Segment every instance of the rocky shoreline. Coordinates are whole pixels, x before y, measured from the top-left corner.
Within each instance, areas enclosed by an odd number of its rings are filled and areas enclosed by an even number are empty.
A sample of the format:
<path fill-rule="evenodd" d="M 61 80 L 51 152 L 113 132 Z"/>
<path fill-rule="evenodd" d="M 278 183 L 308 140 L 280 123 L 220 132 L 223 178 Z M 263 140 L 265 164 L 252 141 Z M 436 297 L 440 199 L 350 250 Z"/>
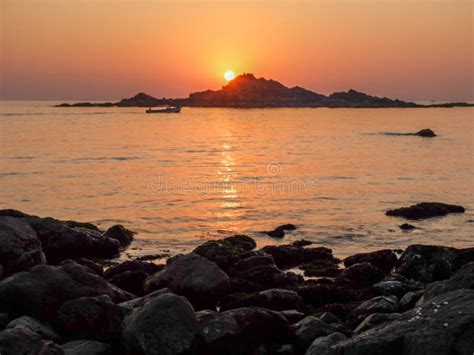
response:
<path fill-rule="evenodd" d="M 160 266 L 140 259 L 112 265 L 107 260 L 115 257 L 133 241 L 133 233 L 119 224 L 103 231 L 91 224 L 33 216 L 14 210 L 0 210 L 0 354 L 346 354 L 472 354 L 474 347 L 474 248 L 458 249 L 446 246 L 412 245 L 399 252 L 388 249 L 354 255 L 340 260 L 327 247 L 315 247 L 308 240 L 257 249 L 255 241 L 248 236 L 240 235 L 205 242 L 188 254 L 173 256 Z M 426 205 L 421 204 L 399 211 L 395 215 L 424 218 L 428 212 L 440 215 L 447 206 L 455 213 L 460 211 L 451 205 Z M 285 229 L 280 227 L 271 232 L 279 239 Z M 288 230 L 297 226 L 285 225 Z"/>

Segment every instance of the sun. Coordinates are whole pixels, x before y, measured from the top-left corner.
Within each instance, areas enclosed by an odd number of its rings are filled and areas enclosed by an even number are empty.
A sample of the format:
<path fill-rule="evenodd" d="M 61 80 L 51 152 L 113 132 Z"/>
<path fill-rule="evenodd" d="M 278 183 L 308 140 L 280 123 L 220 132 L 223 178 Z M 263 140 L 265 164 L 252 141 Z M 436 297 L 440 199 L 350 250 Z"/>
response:
<path fill-rule="evenodd" d="M 235 77 L 235 75 L 233 71 L 226 71 L 224 74 L 224 76 L 225 80 L 230 81 L 234 79 Z"/>

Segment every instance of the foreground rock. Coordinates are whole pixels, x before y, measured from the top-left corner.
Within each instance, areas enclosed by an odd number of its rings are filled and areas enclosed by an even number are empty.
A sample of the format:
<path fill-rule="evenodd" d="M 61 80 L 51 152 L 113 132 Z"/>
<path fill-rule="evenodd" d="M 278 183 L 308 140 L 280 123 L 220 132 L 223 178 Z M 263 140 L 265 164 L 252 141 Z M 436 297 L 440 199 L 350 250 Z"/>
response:
<path fill-rule="evenodd" d="M 198 326 L 193 308 L 185 298 L 173 294 L 167 293 L 154 298 L 147 302 L 143 307 L 135 309 L 124 321 L 123 340 L 128 354 L 166 355 L 183 354 L 191 353 L 195 345 L 196 337 L 198 330 Z"/>
<path fill-rule="evenodd" d="M 47 261 L 43 252 L 41 243 L 32 227 L 20 219 L 12 217 L 0 217 L 0 261 L 4 276 L 10 275 L 16 272 L 25 270 L 35 265 L 43 264 Z"/>
<path fill-rule="evenodd" d="M 429 218 L 434 217 L 444 216 L 450 213 L 464 213 L 465 211 L 464 207 L 457 205 L 453 205 L 435 202 L 424 202 L 408 207 L 404 207 L 387 211 L 385 215 L 392 216 L 403 217 L 407 219 L 416 220 Z"/>
<path fill-rule="evenodd" d="M 29 315 L 41 319 L 54 319 L 59 308 L 65 302 L 78 297 L 90 297 L 102 295 L 108 295 L 115 302 L 122 302 L 133 298 L 134 296 L 108 283 L 102 278 L 85 267 L 76 263 L 69 261 L 60 266 L 38 265 L 27 271 L 18 273 L 0 282 L 0 310 L 15 315 Z"/>
<path fill-rule="evenodd" d="M 42 339 L 41 336 L 24 327 L 17 327 L 0 331 L 0 354 L 43 354 L 47 355 L 64 354 L 64 350 L 57 344 L 49 340 Z"/>
<path fill-rule="evenodd" d="M 288 322 L 284 316 L 277 312 L 257 307 L 240 308 L 218 313 L 204 315 L 198 319 L 202 346 L 201 354 L 250 354 L 262 345 L 271 349 L 288 341 L 290 335 Z"/>
<path fill-rule="evenodd" d="M 219 268 L 216 264 L 197 254 L 193 253 L 179 257 L 161 271 L 152 276 L 145 281 L 145 291 L 149 292 L 167 287 L 172 291 L 187 298 L 196 308 L 200 309 L 214 306 L 217 300 L 227 293 L 230 288 L 230 281 L 228 275 Z"/>
<path fill-rule="evenodd" d="M 383 354 L 471 354 L 474 347 L 474 290 L 461 289 L 434 297 L 431 302 L 424 303 L 421 307 L 405 313 L 394 322 L 383 324 L 339 343 L 334 346 L 334 354 L 368 355 Z"/>

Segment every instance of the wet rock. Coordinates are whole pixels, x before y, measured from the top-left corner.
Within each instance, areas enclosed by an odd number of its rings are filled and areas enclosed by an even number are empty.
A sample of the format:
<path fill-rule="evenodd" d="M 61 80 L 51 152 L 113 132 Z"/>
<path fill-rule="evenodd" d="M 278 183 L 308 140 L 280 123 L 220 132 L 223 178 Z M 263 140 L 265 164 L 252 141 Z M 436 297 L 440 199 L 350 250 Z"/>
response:
<path fill-rule="evenodd" d="M 58 312 L 57 319 L 57 323 L 60 329 L 65 333 L 75 338 L 80 338 L 107 341 L 116 341 L 120 339 L 121 333 L 121 324 L 127 312 L 126 309 L 112 302 L 109 296 L 104 295 L 96 297 L 82 297 L 68 301 L 61 306 Z"/>
<path fill-rule="evenodd" d="M 134 233 L 123 226 L 119 224 L 120 225 L 115 225 L 111 227 L 104 233 L 104 237 L 113 239 L 118 241 L 119 242 L 121 247 L 124 248 L 131 244 L 132 240 L 133 242 L 133 237 Z"/>
<path fill-rule="evenodd" d="M 63 344 L 62 347 L 65 351 L 65 355 L 112 355 L 112 345 L 92 340 L 76 340 Z"/>
<path fill-rule="evenodd" d="M 221 310 L 226 310 L 238 308 L 254 306 L 266 308 L 272 310 L 282 311 L 283 310 L 294 309 L 300 311 L 304 311 L 305 309 L 304 301 L 296 292 L 282 289 L 270 289 L 265 291 L 249 294 L 235 294 L 226 296 L 223 300 L 221 306 Z"/>
<path fill-rule="evenodd" d="M 337 261 L 332 254 L 332 250 L 324 247 L 312 248 L 306 248 L 289 245 L 281 245 L 279 246 L 267 246 L 261 249 L 261 251 L 272 256 L 277 266 L 284 269 L 297 266 L 317 260 L 322 260 Z"/>
<path fill-rule="evenodd" d="M 348 338 L 343 334 L 338 332 L 336 332 L 329 335 L 321 337 L 316 338 L 312 343 L 305 353 L 305 355 L 333 355 L 334 353 L 333 347 L 340 342 Z"/>
<path fill-rule="evenodd" d="M 193 252 L 200 255 L 217 264 L 222 269 L 225 271 L 235 263 L 241 259 L 243 254 L 252 250 L 256 247 L 255 241 L 250 237 L 243 235 L 237 235 L 230 237 L 213 241 L 209 241 L 197 247 Z"/>
<path fill-rule="evenodd" d="M 137 260 L 133 261 L 127 261 L 109 268 L 104 274 L 105 279 L 109 282 L 126 291 L 141 297 L 144 293 L 143 287 L 145 279 L 151 275 L 163 269 L 164 266 Z"/>
<path fill-rule="evenodd" d="M 453 275 L 450 279 L 442 281 L 435 282 L 427 285 L 425 293 L 425 301 L 428 301 L 437 296 L 445 293 L 459 289 L 474 289 L 474 261 L 465 265 Z"/>
<path fill-rule="evenodd" d="M 166 293 L 152 299 L 140 308 L 135 309 L 124 321 L 123 326 L 123 341 L 128 353 L 131 354 L 168 355 L 192 353 L 198 329 L 197 321 L 193 308 L 185 298 L 170 293 Z"/>
<path fill-rule="evenodd" d="M 219 268 L 216 264 L 201 256 L 195 253 L 191 253 L 181 257 L 165 267 L 163 270 L 149 277 L 145 282 L 145 289 L 147 293 L 165 287 L 176 293 L 184 296 L 198 309 L 213 307 L 217 300 L 229 292 L 230 288 L 230 281 L 228 275 Z"/>
<path fill-rule="evenodd" d="M 16 328 L 7 329 L 0 332 L 0 354 L 29 354 L 56 355 L 64 354 L 64 350 L 60 346 L 49 340 L 42 339 L 39 335 L 24 327 L 14 327 Z"/>
<path fill-rule="evenodd" d="M 430 129 L 423 129 L 417 132 L 413 134 L 417 136 L 432 138 L 430 137 L 436 137 L 437 135 Z"/>
<path fill-rule="evenodd" d="M 295 241 L 291 244 L 294 246 L 298 247 L 302 247 L 307 246 L 313 244 L 313 242 L 303 239 Z"/>
<path fill-rule="evenodd" d="M 419 290 L 421 291 L 407 292 L 400 300 L 400 307 L 401 311 L 406 311 L 412 309 L 423 295 L 424 294 L 424 290 Z"/>
<path fill-rule="evenodd" d="M 295 291 L 302 297 L 306 304 L 310 304 L 316 308 L 320 307 L 326 304 L 335 303 L 345 303 L 357 300 L 358 294 L 356 291 L 343 287 L 339 287 L 334 285 L 324 284 L 306 284 L 295 288 Z"/>
<path fill-rule="evenodd" d="M 465 211 L 464 207 L 456 205 L 453 205 L 435 202 L 424 202 L 408 207 L 404 207 L 387 211 L 385 215 L 392 216 L 403 217 L 407 219 L 414 220 L 424 219 L 429 218 L 435 217 L 444 216 L 450 213 L 464 213 Z"/>
<path fill-rule="evenodd" d="M 42 245 L 35 232 L 29 225 L 21 219 L 12 217 L 0 217 L 0 262 L 3 269 L 3 276 L 7 276 L 19 271 L 26 270 L 35 265 L 43 264 L 47 261 L 42 250 Z"/>
<path fill-rule="evenodd" d="M 339 268 L 338 264 L 335 263 L 329 260 L 317 260 L 310 263 L 300 266 L 300 269 L 304 270 L 304 275 L 308 277 L 335 277 L 341 274 L 343 270 Z"/>
<path fill-rule="evenodd" d="M 381 324 L 393 321 L 401 317 L 401 313 L 388 313 L 390 314 L 382 313 L 373 313 L 368 316 L 356 327 L 354 331 L 355 333 L 359 333 L 365 331 L 374 327 L 380 324 Z"/>
<path fill-rule="evenodd" d="M 81 222 L 70 220 L 66 220 L 68 221 L 62 221 L 69 227 L 74 228 L 78 228 L 89 229 L 97 232 L 101 232 L 101 231 L 98 227 L 91 223 L 85 222 Z"/>
<path fill-rule="evenodd" d="M 20 328 L 25 328 L 32 332 L 36 334 L 40 337 L 45 340 L 50 340 L 54 342 L 61 342 L 61 337 L 51 326 L 40 321 L 34 318 L 27 316 L 23 316 L 18 318 L 17 318 L 8 323 L 5 329 L 11 329 L 19 327 Z"/>
<path fill-rule="evenodd" d="M 298 349 L 302 351 L 306 350 L 316 338 L 329 335 L 336 332 L 336 328 L 332 325 L 328 324 L 316 317 L 312 316 L 309 316 L 295 324 L 291 326 L 294 334 L 294 343 Z"/>
<path fill-rule="evenodd" d="M 289 231 L 294 230 L 297 228 L 294 224 L 286 224 L 278 226 L 275 230 L 263 232 L 273 238 L 283 238 L 285 235 L 285 231 Z"/>
<path fill-rule="evenodd" d="M 289 338 L 289 326 L 285 317 L 280 313 L 257 307 L 252 307 L 248 308 L 242 308 L 216 313 L 200 319 L 199 323 L 203 354 L 250 354 L 262 344 L 270 345 L 273 344 L 285 344 Z"/>
<path fill-rule="evenodd" d="M 368 331 L 364 332 L 338 344 L 334 348 L 335 354 L 367 355 L 384 354 L 470 354 L 474 346 L 474 290 L 463 289 L 449 292 L 433 298 L 432 302 L 427 302 L 421 307 L 405 313 L 395 321 L 377 326 Z"/>
<path fill-rule="evenodd" d="M 427 283 L 439 280 L 447 279 L 451 275 L 453 260 L 454 262 L 454 249 L 440 246 L 424 245 L 410 245 L 401 256 L 397 264 L 396 271 L 400 274 L 410 279 Z"/>
<path fill-rule="evenodd" d="M 416 227 L 410 224 L 406 223 L 403 224 L 398 227 L 403 230 L 411 230 L 416 229 Z"/>
<path fill-rule="evenodd" d="M 377 282 L 381 281 L 384 277 L 384 273 L 379 269 L 370 263 L 366 262 L 361 262 L 363 263 L 354 264 L 344 270 L 340 276 L 354 281 L 363 288 L 370 286 Z"/>
<path fill-rule="evenodd" d="M 373 265 L 385 273 L 389 273 L 397 263 L 397 259 L 396 255 L 391 249 L 386 249 L 373 252 L 363 253 L 354 255 L 349 257 L 344 260 L 344 266 L 349 267 L 358 263 L 367 262 Z"/>
<path fill-rule="evenodd" d="M 39 319 L 53 319 L 60 306 L 67 301 L 76 298 L 86 296 L 92 297 L 104 294 L 109 295 L 114 302 L 122 302 L 133 298 L 134 296 L 110 284 L 87 268 L 72 261 L 69 261 L 60 266 L 38 265 L 29 270 L 15 274 L 0 282 L 0 310 L 17 315 L 29 315 Z"/>
<path fill-rule="evenodd" d="M 102 236 L 99 232 L 85 228 L 71 228 L 61 221 L 51 218 L 26 217 L 21 220 L 27 222 L 35 231 L 41 242 L 43 250 L 49 263 L 56 264 L 65 259 L 92 258 L 111 258 L 118 255 L 120 246 L 119 242 L 113 239 Z"/>

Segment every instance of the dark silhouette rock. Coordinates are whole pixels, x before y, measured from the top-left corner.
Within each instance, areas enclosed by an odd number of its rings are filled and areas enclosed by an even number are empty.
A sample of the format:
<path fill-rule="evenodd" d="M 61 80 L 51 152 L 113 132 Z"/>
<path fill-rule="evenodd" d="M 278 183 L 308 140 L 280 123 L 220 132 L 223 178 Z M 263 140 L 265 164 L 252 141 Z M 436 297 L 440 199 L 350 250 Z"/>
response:
<path fill-rule="evenodd" d="M 415 135 L 423 137 L 427 137 L 429 138 L 438 136 L 430 129 L 423 129 L 413 134 Z"/>
<path fill-rule="evenodd" d="M 217 300 L 229 292 L 230 288 L 230 281 L 228 275 L 219 268 L 216 264 L 201 256 L 195 253 L 191 253 L 180 257 L 167 266 L 161 271 L 149 277 L 145 282 L 145 291 L 149 292 L 166 287 L 175 293 L 185 296 L 197 309 L 201 309 L 209 307 L 213 307 Z"/>
<path fill-rule="evenodd" d="M 141 297 L 144 293 L 144 282 L 147 277 L 163 269 L 164 265 L 159 265 L 137 260 L 132 261 L 127 261 L 109 268 L 104 274 L 104 278 L 109 282 L 126 291 Z"/>
<path fill-rule="evenodd" d="M 245 307 L 256 306 L 278 311 L 294 309 L 298 311 L 304 311 L 305 307 L 303 299 L 294 291 L 279 289 L 271 289 L 250 294 L 234 294 L 226 296 L 221 303 L 221 310 L 226 310 Z"/>
<path fill-rule="evenodd" d="M 474 346 L 474 339 L 473 335 L 474 327 L 474 290 L 467 290 L 463 289 L 449 292 L 436 297 L 429 302 L 424 303 L 421 307 L 405 313 L 395 321 L 382 324 L 339 343 L 334 348 L 334 354 L 369 355 L 390 354 L 470 354 Z"/>
<path fill-rule="evenodd" d="M 214 241 L 209 241 L 197 247 L 193 252 L 202 256 L 215 263 L 225 271 L 235 263 L 240 260 L 245 253 L 253 250 L 256 246 L 255 241 L 250 237 L 243 235 L 238 235 Z"/>
<path fill-rule="evenodd" d="M 305 302 L 305 304 L 309 304 L 317 308 L 327 304 L 334 303 L 345 303 L 349 302 L 354 301 L 358 298 L 358 292 L 355 291 L 349 288 L 326 284 L 305 284 L 307 285 L 297 286 L 294 290 L 302 297 Z"/>
<path fill-rule="evenodd" d="M 387 211 L 385 215 L 392 216 L 403 217 L 407 219 L 414 220 L 424 219 L 429 218 L 435 217 L 444 216 L 450 213 L 464 213 L 465 211 L 464 207 L 456 205 L 453 205 L 435 202 L 424 202 L 408 207 L 404 207 Z"/>
<path fill-rule="evenodd" d="M 344 340 L 347 339 L 346 335 L 336 332 L 329 335 L 321 337 L 316 338 L 312 343 L 305 353 L 305 355 L 333 355 L 334 353 L 333 349 L 335 345 Z"/>
<path fill-rule="evenodd" d="M 453 268 L 453 270 L 457 270 L 461 268 L 464 265 L 470 262 L 474 262 L 474 247 L 469 248 L 459 249 L 455 250 L 455 255 L 454 260 L 452 264 Z"/>
<path fill-rule="evenodd" d="M 427 285 L 426 290 L 424 296 L 426 301 L 430 300 L 435 297 L 442 294 L 452 291 L 460 289 L 474 289 L 474 262 L 466 264 L 459 270 L 448 280 L 438 281 Z"/>
<path fill-rule="evenodd" d="M 0 218 L 0 263 L 3 270 L 3 276 L 7 276 L 19 271 L 26 270 L 35 265 L 43 264 L 47 261 L 42 250 L 42 245 L 35 232 L 28 223 L 19 218 L 5 216 Z"/>
<path fill-rule="evenodd" d="M 325 260 L 336 261 L 332 254 L 332 250 L 324 247 L 312 248 L 306 248 L 290 245 L 280 245 L 278 246 L 267 246 L 261 249 L 261 251 L 272 256 L 277 266 L 284 269 L 311 262 L 315 260 Z"/>
<path fill-rule="evenodd" d="M 125 228 L 124 226 L 120 225 L 115 225 L 111 227 L 104 233 L 104 237 L 110 238 L 119 241 L 120 244 L 123 249 L 132 243 L 133 239 L 134 232 L 131 231 Z"/>
<path fill-rule="evenodd" d="M 370 263 L 366 262 L 361 262 L 363 263 L 354 264 L 346 269 L 341 273 L 340 277 L 345 278 L 351 280 L 355 282 L 362 288 L 370 286 L 380 281 L 384 278 L 384 273 L 379 269 Z"/>
<path fill-rule="evenodd" d="M 112 349 L 112 345 L 92 340 L 76 340 L 61 345 L 64 350 L 66 355 L 113 355 Z"/>
<path fill-rule="evenodd" d="M 403 230 L 411 230 L 416 229 L 416 227 L 410 224 L 406 223 L 403 224 L 398 227 Z"/>
<path fill-rule="evenodd" d="M 148 354 L 165 355 L 184 354 L 191 353 L 195 345 L 195 339 L 198 332 L 198 326 L 195 314 L 193 309 L 189 302 L 184 298 L 170 293 L 166 293 L 154 298 L 150 300 L 141 307 L 134 310 L 126 318 L 123 323 L 123 341 L 128 354 Z"/>
<path fill-rule="evenodd" d="M 283 224 L 285 225 L 281 225 L 274 229 L 275 230 L 263 232 L 271 237 L 276 238 L 283 238 L 285 235 L 285 231 L 289 231 L 294 230 L 297 228 L 294 224 Z"/>
<path fill-rule="evenodd" d="M 349 267 L 358 263 L 367 262 L 373 265 L 385 273 L 389 273 L 397 263 L 397 259 L 396 255 L 393 251 L 388 249 L 371 252 L 358 254 L 348 257 L 344 260 L 344 266 Z"/>
<path fill-rule="evenodd" d="M 83 266 L 73 262 L 65 262 L 60 266 L 38 265 L 29 270 L 15 274 L 0 282 L 0 311 L 5 311 L 13 315 L 29 315 L 39 319 L 54 319 L 57 311 L 63 303 L 75 298 L 89 296 L 109 295 L 114 302 L 121 302 L 134 298 L 132 295 L 108 283 L 102 278 Z"/>
<path fill-rule="evenodd" d="M 95 273 L 100 276 L 103 276 L 103 267 L 99 264 L 89 259 L 85 258 L 80 258 L 73 260 L 77 263 L 86 267 L 91 271 Z M 61 265 L 61 264 L 62 263 L 58 264 Z"/>
<path fill-rule="evenodd" d="M 426 283 L 446 279 L 450 277 L 455 256 L 455 249 L 440 246 L 424 245 L 410 245 L 402 254 L 397 264 L 396 271 L 407 278 Z"/>
<path fill-rule="evenodd" d="M 57 316 L 57 320 L 58 328 L 67 334 L 74 338 L 90 339 L 104 341 L 116 341 L 120 340 L 121 334 L 121 324 L 127 312 L 127 309 L 113 303 L 109 296 L 103 295 L 95 297 L 81 297 L 65 302 L 58 311 Z"/>
<path fill-rule="evenodd" d="M 64 354 L 64 350 L 60 346 L 49 340 L 42 339 L 39 335 L 24 327 L 14 327 L 16 328 L 7 329 L 3 331 L 0 331 L 0 354 L 30 354 L 59 355 Z"/>
<path fill-rule="evenodd" d="M 306 350 L 316 338 L 329 335 L 337 331 L 337 328 L 334 326 L 326 323 L 320 319 L 313 316 L 309 316 L 294 324 L 291 326 L 294 336 L 294 343 L 298 349 L 302 351 Z"/>
<path fill-rule="evenodd" d="M 204 354 L 250 354 L 263 344 L 285 344 L 290 336 L 288 322 L 284 316 L 277 312 L 257 307 L 245 307 L 207 315 L 199 318 L 200 337 L 202 346 L 201 351 Z"/>
<path fill-rule="evenodd" d="M 54 342 L 61 342 L 61 337 L 51 326 L 40 321 L 34 318 L 27 316 L 23 316 L 13 320 L 6 325 L 6 329 L 20 328 L 24 328 L 30 330 L 31 332 L 36 334 L 45 340 L 50 340 Z"/>
<path fill-rule="evenodd" d="M 337 264 L 330 260 L 316 260 L 312 262 L 301 266 L 300 265 L 300 269 L 304 270 L 304 275 L 308 277 L 335 277 L 341 274 L 343 270 L 339 268 L 338 264 Z"/>
<path fill-rule="evenodd" d="M 294 246 L 298 247 L 302 247 L 307 246 L 313 244 L 313 242 L 303 239 L 295 241 L 291 244 Z"/>

